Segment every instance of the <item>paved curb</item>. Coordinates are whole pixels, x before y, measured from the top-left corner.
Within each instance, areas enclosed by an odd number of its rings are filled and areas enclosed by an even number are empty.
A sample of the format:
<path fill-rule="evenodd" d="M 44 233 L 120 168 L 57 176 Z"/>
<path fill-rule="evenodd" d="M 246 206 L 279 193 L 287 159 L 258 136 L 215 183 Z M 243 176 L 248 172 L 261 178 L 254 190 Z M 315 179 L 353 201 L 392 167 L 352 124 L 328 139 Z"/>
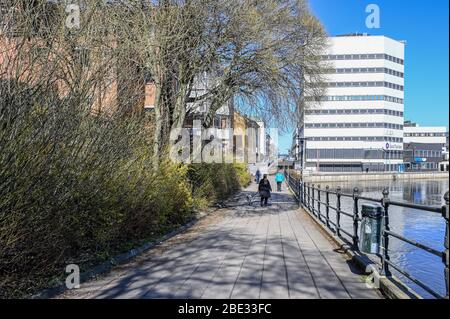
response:
<path fill-rule="evenodd" d="M 139 255 L 161 244 L 165 241 L 178 235 L 184 232 L 217 210 L 207 213 L 202 213 L 202 215 L 194 218 L 192 221 L 169 233 L 154 241 L 146 243 L 136 248 L 132 249 L 127 252 L 118 255 L 105 262 L 102 263 L 88 270 L 80 275 L 80 283 L 84 283 L 94 278 L 99 275 L 107 273 L 116 266 L 130 261 Z M 36 294 L 31 296 L 30 299 L 50 299 L 68 290 L 66 286 L 65 282 L 59 282 L 53 287 L 44 289 Z"/>
<path fill-rule="evenodd" d="M 400 281 L 397 277 L 393 276 L 389 278 L 379 275 L 376 269 L 377 264 L 365 255 L 352 250 L 350 246 L 338 237 L 319 221 L 318 221 L 316 217 L 301 205 L 298 208 L 307 214 L 327 237 L 335 243 L 351 260 L 356 266 L 366 274 L 374 274 L 379 280 L 380 287 L 378 288 L 383 294 L 385 296 L 390 299 L 423 299 L 420 295 Z M 288 188 L 296 199 L 300 200 L 288 185 Z M 370 271 L 366 270 L 370 269 Z"/>

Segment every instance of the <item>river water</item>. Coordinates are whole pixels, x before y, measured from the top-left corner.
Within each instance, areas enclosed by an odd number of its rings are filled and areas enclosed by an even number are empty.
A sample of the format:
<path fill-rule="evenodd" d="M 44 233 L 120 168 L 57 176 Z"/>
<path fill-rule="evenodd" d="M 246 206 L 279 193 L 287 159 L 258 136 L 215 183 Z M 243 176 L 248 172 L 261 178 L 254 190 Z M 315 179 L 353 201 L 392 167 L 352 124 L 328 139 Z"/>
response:
<path fill-rule="evenodd" d="M 374 198 L 382 198 L 382 190 L 388 186 L 390 192 L 389 196 L 392 200 L 418 204 L 442 206 L 445 202 L 443 198 L 445 193 L 449 188 L 449 179 L 444 179 L 432 180 L 388 181 L 353 182 L 348 184 L 339 183 L 344 193 L 351 193 L 354 187 L 358 187 L 360 192 L 364 196 Z M 441 214 L 426 212 L 414 209 L 391 206 L 389 211 L 391 230 L 407 238 L 421 243 L 440 251 L 444 251 L 445 222 Z M 416 278 L 422 281 L 428 286 L 442 295 L 446 293 L 445 284 L 444 265 L 441 259 L 429 253 L 394 238 L 390 242 L 390 248 L 391 260 Z M 425 298 L 433 298 L 426 291 L 411 282 L 392 269 L 392 272 Z M 341 226 L 350 233 L 353 233 L 352 220 L 348 216 L 341 216 Z M 342 198 L 342 211 L 352 213 L 354 201 L 350 198 Z M 330 204 L 335 205 L 334 196 L 330 196 Z M 330 188 L 336 188 L 339 184 L 329 183 Z M 334 216 L 334 211 L 330 210 L 331 219 L 335 221 Z"/>

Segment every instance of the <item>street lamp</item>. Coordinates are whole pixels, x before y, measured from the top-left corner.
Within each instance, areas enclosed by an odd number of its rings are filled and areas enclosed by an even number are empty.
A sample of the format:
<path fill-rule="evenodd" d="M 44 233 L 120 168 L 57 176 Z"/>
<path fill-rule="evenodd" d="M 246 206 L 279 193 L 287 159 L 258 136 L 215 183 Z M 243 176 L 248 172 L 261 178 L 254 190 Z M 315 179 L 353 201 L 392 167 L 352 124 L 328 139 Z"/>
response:
<path fill-rule="evenodd" d="M 373 150 L 380 151 L 380 150 L 384 153 L 382 154 L 389 154 L 389 149 L 379 148 L 370 148 L 367 150 L 371 151 Z M 388 156 L 386 155 L 386 158 L 388 161 L 387 165 L 390 167 L 390 160 Z M 386 144 L 387 148 L 389 148 L 389 144 Z M 385 156 L 384 155 L 382 159 L 384 159 Z"/>
<path fill-rule="evenodd" d="M 297 136 L 298 141 L 298 145 L 300 152 L 301 170 L 303 171 L 306 164 L 306 141 L 309 139 L 306 137 L 300 137 L 300 135 Z"/>

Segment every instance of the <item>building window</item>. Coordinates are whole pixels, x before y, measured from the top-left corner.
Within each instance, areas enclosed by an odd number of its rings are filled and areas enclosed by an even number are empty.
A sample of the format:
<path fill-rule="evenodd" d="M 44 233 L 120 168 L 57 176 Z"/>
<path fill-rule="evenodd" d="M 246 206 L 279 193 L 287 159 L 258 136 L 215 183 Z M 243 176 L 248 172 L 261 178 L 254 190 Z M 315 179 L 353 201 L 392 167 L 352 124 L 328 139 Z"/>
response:
<path fill-rule="evenodd" d="M 331 87 L 385 87 L 397 90 L 403 91 L 404 87 L 400 85 L 395 84 L 388 82 L 376 82 L 370 81 L 368 82 L 329 82 L 325 84 L 326 86 Z M 372 96 L 368 99 L 373 100 L 376 98 Z"/>
<path fill-rule="evenodd" d="M 344 114 L 348 115 L 353 114 L 383 114 L 395 116 L 399 117 L 403 117 L 403 112 L 389 110 L 387 109 L 334 109 L 326 110 L 328 109 L 318 110 L 312 110 L 310 109 L 305 111 L 306 116 L 307 115 L 318 115 L 335 114 L 340 115 Z M 405 132 L 405 136 L 410 136 L 410 134 L 406 133 Z M 399 126 L 403 128 L 403 125 Z"/>
<path fill-rule="evenodd" d="M 399 98 L 389 96 L 381 95 L 374 96 L 368 95 L 352 95 L 348 96 L 325 96 L 320 99 L 320 101 L 369 101 L 373 100 L 380 101 L 386 101 L 401 104 L 403 104 L 404 100 Z M 306 101 L 315 101 L 315 99 L 311 97 L 305 97 Z"/>
<path fill-rule="evenodd" d="M 352 60 L 379 59 L 383 59 L 399 64 L 404 65 L 404 60 L 396 57 L 391 56 L 387 54 L 357 54 L 349 55 L 351 54 L 347 54 L 345 55 L 326 55 L 322 56 L 323 61 L 324 60 Z"/>

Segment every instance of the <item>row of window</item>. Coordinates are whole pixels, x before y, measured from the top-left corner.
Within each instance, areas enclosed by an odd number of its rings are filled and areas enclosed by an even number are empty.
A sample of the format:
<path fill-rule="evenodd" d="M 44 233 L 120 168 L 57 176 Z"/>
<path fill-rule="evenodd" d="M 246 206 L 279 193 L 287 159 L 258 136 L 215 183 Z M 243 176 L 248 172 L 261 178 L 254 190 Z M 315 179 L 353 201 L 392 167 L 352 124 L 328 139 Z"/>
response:
<path fill-rule="evenodd" d="M 404 73 L 387 68 L 379 67 L 377 68 L 343 68 L 331 69 L 327 71 L 327 73 L 332 74 L 343 74 L 362 73 L 384 73 L 402 78 L 404 78 Z"/>
<path fill-rule="evenodd" d="M 387 151 L 379 150 L 357 149 L 308 149 L 306 153 L 308 159 L 403 159 L 403 151 Z"/>
<path fill-rule="evenodd" d="M 386 109 L 318 109 L 316 110 L 306 110 L 305 113 L 307 115 L 324 115 L 333 114 L 331 115 L 342 114 L 348 115 L 351 114 L 380 114 L 396 116 L 403 117 L 405 113 L 398 111 Z"/>
<path fill-rule="evenodd" d="M 404 133 L 404 136 L 407 137 L 445 137 L 447 133 L 442 132 L 438 132 L 436 133 Z"/>
<path fill-rule="evenodd" d="M 428 162 L 430 163 L 407 163 L 406 165 L 408 170 L 414 171 L 429 170 L 439 170 L 440 168 L 438 163 L 432 162 Z"/>
<path fill-rule="evenodd" d="M 442 156 L 442 151 L 438 150 L 406 150 L 405 153 L 409 156 L 417 157 L 430 158 L 428 157 L 441 158 Z"/>
<path fill-rule="evenodd" d="M 384 81 L 368 81 L 366 82 L 327 82 L 325 85 L 328 87 L 336 88 L 339 87 L 384 87 L 402 91 L 404 91 L 404 86 Z"/>
<path fill-rule="evenodd" d="M 308 137 L 309 142 L 310 141 L 367 141 L 386 142 L 390 142 L 403 143 L 403 138 L 392 137 L 380 136 L 347 136 L 345 137 Z"/>
<path fill-rule="evenodd" d="M 305 124 L 306 129 L 307 128 L 383 128 L 390 129 L 401 130 L 403 129 L 403 125 L 396 124 L 390 123 L 378 123 L 370 122 L 368 123 L 309 123 Z"/>
<path fill-rule="evenodd" d="M 403 99 L 385 95 L 338 95 L 336 96 L 324 96 L 320 98 L 320 101 L 385 101 L 401 104 L 405 103 Z M 314 101 L 316 100 L 312 97 L 306 97 L 306 101 Z"/>
<path fill-rule="evenodd" d="M 381 163 L 370 164 L 367 163 L 363 164 L 319 164 L 319 171 L 324 172 L 366 172 L 366 170 L 370 172 L 397 172 L 399 168 L 399 164 L 387 164 L 385 165 Z M 306 166 L 312 167 L 316 167 L 315 163 Z"/>
<path fill-rule="evenodd" d="M 346 54 L 344 55 L 326 55 L 322 56 L 323 61 L 324 60 L 366 60 L 379 59 L 383 59 L 396 63 L 403 65 L 404 65 L 404 60 L 387 54 Z"/>

